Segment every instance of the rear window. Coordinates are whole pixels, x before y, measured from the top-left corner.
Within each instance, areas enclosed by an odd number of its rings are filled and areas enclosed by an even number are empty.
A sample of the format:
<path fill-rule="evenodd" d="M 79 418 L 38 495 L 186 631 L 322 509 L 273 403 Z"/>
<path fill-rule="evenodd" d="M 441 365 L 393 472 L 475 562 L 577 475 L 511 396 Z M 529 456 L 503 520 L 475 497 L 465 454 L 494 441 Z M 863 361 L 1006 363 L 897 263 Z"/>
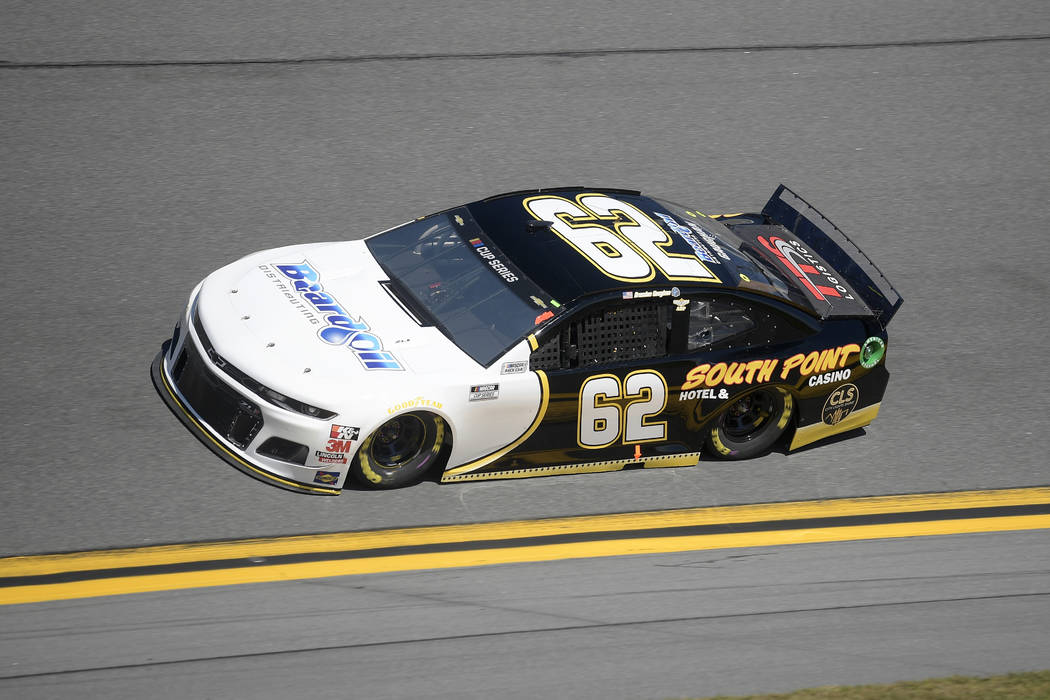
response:
<path fill-rule="evenodd" d="M 688 326 L 686 348 L 689 352 L 735 348 L 750 348 L 797 341 L 812 333 L 813 330 L 765 304 L 724 295 L 704 295 L 691 298 L 688 307 Z"/>

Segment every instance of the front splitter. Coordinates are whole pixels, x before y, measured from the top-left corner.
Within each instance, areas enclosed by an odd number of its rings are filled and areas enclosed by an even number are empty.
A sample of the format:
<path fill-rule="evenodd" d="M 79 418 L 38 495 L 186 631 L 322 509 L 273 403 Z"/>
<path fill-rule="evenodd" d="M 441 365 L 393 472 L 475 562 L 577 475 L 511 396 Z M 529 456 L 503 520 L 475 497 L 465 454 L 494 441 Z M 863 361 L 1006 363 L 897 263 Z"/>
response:
<path fill-rule="evenodd" d="M 342 490 L 305 484 L 274 475 L 251 463 L 225 446 L 208 429 L 180 399 L 164 369 L 164 359 L 171 341 L 165 342 L 151 365 L 151 378 L 158 393 L 165 404 L 180 421 L 213 453 L 238 470 L 260 481 L 289 491 L 314 495 L 339 495 Z"/>

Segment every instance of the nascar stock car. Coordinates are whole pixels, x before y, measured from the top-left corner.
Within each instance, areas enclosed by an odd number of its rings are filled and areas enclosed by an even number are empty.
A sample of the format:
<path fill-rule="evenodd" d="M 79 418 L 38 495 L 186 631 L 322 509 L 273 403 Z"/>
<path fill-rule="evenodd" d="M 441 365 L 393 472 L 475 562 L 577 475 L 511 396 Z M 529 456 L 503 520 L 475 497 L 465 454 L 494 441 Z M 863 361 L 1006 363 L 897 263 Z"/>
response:
<path fill-rule="evenodd" d="M 834 225 L 793 192 L 781 185 L 760 213 L 712 215 L 628 190 L 597 188 L 545 189 L 499 195 L 427 216 L 360 240 L 297 245 L 254 253 L 209 275 L 193 291 L 184 313 L 152 365 L 153 383 L 168 406 L 214 453 L 248 474 L 291 491 L 336 495 L 347 484 L 383 488 L 405 485 L 430 474 L 445 482 L 694 465 L 704 456 L 736 460 L 763 454 L 783 437 L 788 451 L 869 424 L 877 415 L 889 376 L 885 367 L 886 327 L 903 300 L 874 264 Z"/>

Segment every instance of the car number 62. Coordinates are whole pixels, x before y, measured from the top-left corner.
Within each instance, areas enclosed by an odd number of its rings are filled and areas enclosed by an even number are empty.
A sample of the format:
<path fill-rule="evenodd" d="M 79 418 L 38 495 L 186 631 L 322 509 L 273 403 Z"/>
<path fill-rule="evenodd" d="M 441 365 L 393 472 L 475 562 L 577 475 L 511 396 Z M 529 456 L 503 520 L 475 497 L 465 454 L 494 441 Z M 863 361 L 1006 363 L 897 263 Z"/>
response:
<path fill-rule="evenodd" d="M 622 381 L 614 375 L 605 374 L 589 377 L 581 387 L 578 406 L 578 443 L 581 447 L 592 449 L 607 447 L 619 441 L 625 444 L 661 441 L 666 439 L 667 422 L 652 420 L 666 407 L 667 393 L 666 383 L 661 374 L 650 370 L 641 370 L 629 373 Z"/>
<path fill-rule="evenodd" d="M 672 237 L 644 213 L 629 203 L 599 194 L 580 194 L 575 202 L 556 196 L 542 196 L 525 199 L 524 205 L 534 218 L 550 221 L 552 230 L 610 278 L 628 282 L 645 282 L 654 279 L 654 268 L 659 269 L 668 280 L 702 280 L 718 282 L 718 278 L 693 254 L 669 253 L 665 248 L 673 243 Z"/>

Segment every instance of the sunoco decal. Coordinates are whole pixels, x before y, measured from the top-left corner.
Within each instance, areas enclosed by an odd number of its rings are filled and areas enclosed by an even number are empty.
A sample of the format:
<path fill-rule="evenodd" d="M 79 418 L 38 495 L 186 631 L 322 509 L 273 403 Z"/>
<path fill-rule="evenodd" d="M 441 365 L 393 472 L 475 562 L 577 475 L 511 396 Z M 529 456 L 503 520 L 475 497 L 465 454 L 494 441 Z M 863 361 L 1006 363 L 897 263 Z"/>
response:
<path fill-rule="evenodd" d="M 324 291 L 319 273 L 306 261 L 298 264 L 274 265 L 281 274 L 292 282 L 292 286 L 301 298 L 324 316 L 325 326 L 318 330 L 318 335 L 324 342 L 334 345 L 347 345 L 367 370 L 403 370 L 404 368 L 393 354 L 383 349 L 383 342 L 376 334 L 372 333 L 369 325 L 362 317 L 355 318 L 333 297 Z"/>

